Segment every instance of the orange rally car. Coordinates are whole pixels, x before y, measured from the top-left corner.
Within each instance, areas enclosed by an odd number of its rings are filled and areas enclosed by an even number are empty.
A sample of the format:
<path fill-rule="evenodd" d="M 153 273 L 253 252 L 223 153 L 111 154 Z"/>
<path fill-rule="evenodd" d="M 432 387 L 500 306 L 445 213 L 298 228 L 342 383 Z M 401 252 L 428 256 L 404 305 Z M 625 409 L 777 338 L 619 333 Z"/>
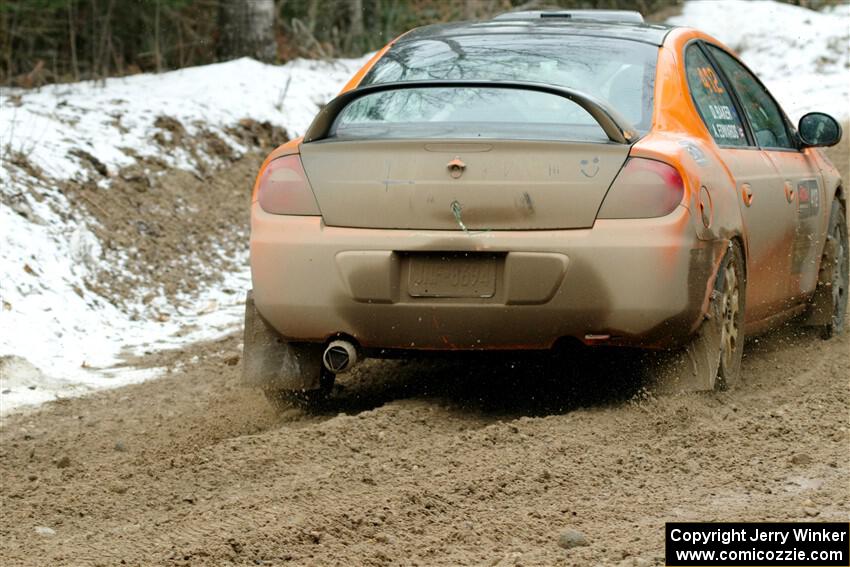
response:
<path fill-rule="evenodd" d="M 656 349 L 660 389 L 705 390 L 730 386 L 739 377 L 744 338 L 796 317 L 830 335 L 843 330 L 848 286 L 847 194 L 837 172 L 818 147 L 838 143 L 841 126 L 825 113 L 807 113 L 795 128 L 758 78 L 717 40 L 695 29 L 648 25 L 634 12 L 512 12 L 489 21 L 427 26 L 406 33 L 376 54 L 317 116 L 305 135 L 274 150 L 261 167 L 252 198 L 250 250 L 253 286 L 246 303 L 244 370 L 247 381 L 264 389 L 272 399 L 319 400 L 329 392 L 335 376 L 368 356 L 407 356 L 421 351 L 548 350 L 570 341 Z"/>

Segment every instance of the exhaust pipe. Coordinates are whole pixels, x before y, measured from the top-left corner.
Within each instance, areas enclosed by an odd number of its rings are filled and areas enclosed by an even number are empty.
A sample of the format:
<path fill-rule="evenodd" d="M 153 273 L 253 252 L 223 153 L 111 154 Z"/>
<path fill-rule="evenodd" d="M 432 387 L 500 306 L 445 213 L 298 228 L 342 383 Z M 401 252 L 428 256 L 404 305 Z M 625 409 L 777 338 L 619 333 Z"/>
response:
<path fill-rule="evenodd" d="M 322 356 L 322 361 L 325 368 L 329 371 L 335 374 L 343 373 L 347 371 L 357 363 L 357 354 L 356 347 L 350 342 L 346 340 L 333 340 L 326 348 Z"/>

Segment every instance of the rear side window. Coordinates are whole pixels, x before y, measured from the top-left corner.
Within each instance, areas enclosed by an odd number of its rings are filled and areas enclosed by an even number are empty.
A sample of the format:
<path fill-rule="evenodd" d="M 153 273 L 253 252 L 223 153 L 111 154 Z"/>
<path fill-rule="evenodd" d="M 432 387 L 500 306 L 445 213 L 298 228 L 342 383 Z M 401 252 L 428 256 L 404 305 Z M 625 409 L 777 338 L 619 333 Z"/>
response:
<path fill-rule="evenodd" d="M 575 36 L 556 34 L 530 34 L 485 33 L 479 34 L 404 40 L 392 47 L 374 66 L 362 81 L 362 85 L 392 82 L 434 80 L 526 81 L 571 88 L 606 101 L 630 122 L 641 135 L 649 131 L 652 121 L 655 76 L 658 48 L 653 45 L 613 38 Z"/>
<path fill-rule="evenodd" d="M 733 103 L 732 99 L 711 63 L 696 44 L 691 44 L 686 51 L 685 63 L 688 85 L 697 108 L 706 126 L 717 144 L 723 146 L 744 146 L 748 145 L 742 121 Z"/>
<path fill-rule="evenodd" d="M 713 46 L 707 46 L 724 73 L 731 83 L 748 118 L 759 146 L 770 148 L 794 148 L 793 144 L 787 130 L 783 114 L 778 106 L 769 94 L 759 82 L 744 66 L 731 56 L 722 50 Z"/>

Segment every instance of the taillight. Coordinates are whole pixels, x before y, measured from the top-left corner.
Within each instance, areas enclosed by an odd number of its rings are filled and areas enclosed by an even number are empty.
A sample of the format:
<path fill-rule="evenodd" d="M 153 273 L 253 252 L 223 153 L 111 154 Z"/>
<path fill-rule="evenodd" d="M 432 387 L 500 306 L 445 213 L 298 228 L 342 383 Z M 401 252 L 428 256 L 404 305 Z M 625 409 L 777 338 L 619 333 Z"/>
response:
<path fill-rule="evenodd" d="M 271 161 L 262 172 L 258 181 L 257 194 L 257 200 L 260 206 L 265 212 L 273 214 L 298 215 L 320 215 L 319 208 L 298 155 L 288 155 Z"/>
<path fill-rule="evenodd" d="M 599 219 L 621 219 L 662 217 L 672 212 L 682 201 L 684 194 L 684 182 L 678 171 L 673 167 L 663 162 L 641 158 L 630 158 L 617 176 L 608 192 L 598 215 Z"/>

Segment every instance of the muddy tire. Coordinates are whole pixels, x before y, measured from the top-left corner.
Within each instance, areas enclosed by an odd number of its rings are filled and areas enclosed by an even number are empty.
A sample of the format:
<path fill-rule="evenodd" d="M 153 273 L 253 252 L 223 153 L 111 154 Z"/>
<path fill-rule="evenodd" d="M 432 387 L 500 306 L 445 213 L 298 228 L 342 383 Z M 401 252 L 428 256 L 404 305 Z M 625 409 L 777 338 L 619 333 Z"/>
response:
<path fill-rule="evenodd" d="M 654 391 L 664 394 L 684 392 L 725 390 L 734 385 L 740 377 L 744 338 L 743 322 L 744 318 L 746 283 L 743 255 L 740 246 L 732 241 L 720 265 L 710 301 L 707 317 L 688 344 L 678 349 L 655 354 L 649 369 L 653 375 L 651 380 Z"/>
<path fill-rule="evenodd" d="M 335 381 L 335 375 L 323 368 L 320 370 L 319 388 L 307 390 L 275 389 L 267 388 L 263 390 L 265 397 L 274 408 L 279 411 L 294 408 L 309 410 L 317 410 L 322 408 L 329 400 Z"/>
<path fill-rule="evenodd" d="M 850 245 L 848 245 L 848 233 L 846 211 L 838 199 L 833 201 L 824 249 L 822 256 L 817 287 L 811 301 L 808 318 L 806 324 L 820 328 L 822 338 L 828 339 L 841 334 L 844 330 L 848 305 L 848 292 L 850 261 Z"/>

